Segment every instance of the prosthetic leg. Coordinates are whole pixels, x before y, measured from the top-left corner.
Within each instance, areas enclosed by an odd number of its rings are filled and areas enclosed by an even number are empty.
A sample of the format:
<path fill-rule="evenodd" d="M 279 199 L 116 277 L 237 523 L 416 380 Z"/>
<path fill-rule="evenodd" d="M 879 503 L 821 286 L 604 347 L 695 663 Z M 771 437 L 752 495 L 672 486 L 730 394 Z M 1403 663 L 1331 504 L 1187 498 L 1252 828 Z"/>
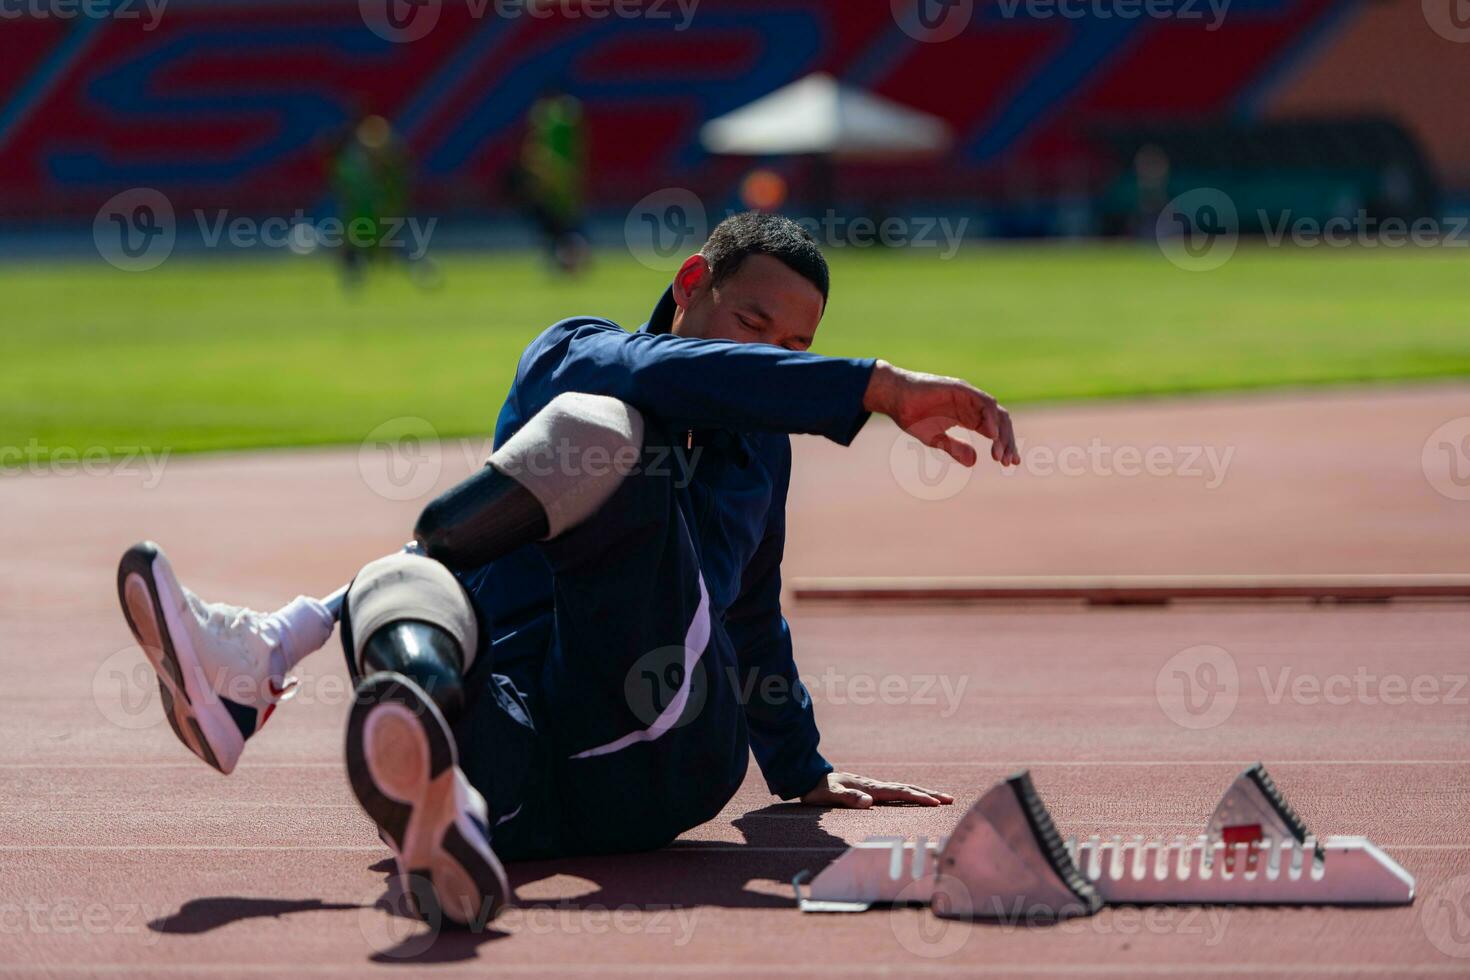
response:
<path fill-rule="evenodd" d="M 492 849 L 487 804 L 460 770 L 451 727 L 464 707 L 463 677 L 480 653 L 481 626 L 469 598 L 452 572 L 476 568 L 533 542 L 553 538 L 591 517 L 618 488 L 625 473 L 609 467 L 585 472 L 572 465 L 547 465 L 553 447 L 573 447 L 578 453 L 560 456 L 565 464 L 595 450 L 606 459 L 637 460 L 642 444 L 642 420 L 632 408 L 608 398 L 568 393 L 556 399 L 493 454 L 486 468 L 428 505 L 417 523 L 414 542 L 405 552 L 370 562 L 344 592 L 325 600 L 329 608 L 340 611 L 343 637 L 358 684 L 346 736 L 347 767 L 355 795 L 394 854 L 402 893 L 422 917 L 478 927 L 493 917 L 510 897 L 505 874 Z"/>
<path fill-rule="evenodd" d="M 181 585 L 159 546 L 144 541 L 127 550 L 118 566 L 117 589 L 124 616 L 157 676 L 166 717 L 182 744 L 223 774 L 233 771 L 246 741 L 295 689 L 290 672 L 303 658 L 326 643 L 338 620 L 358 689 L 347 732 L 348 768 L 355 794 L 394 852 L 407 894 L 421 913 L 463 923 L 482 923 L 498 910 L 509 889 L 491 847 L 486 804 L 460 772 L 450 726 L 464 706 L 463 676 L 480 653 L 481 623 L 453 572 L 476 568 L 527 544 L 555 538 L 596 514 L 640 460 L 644 425 L 637 411 L 613 398 L 567 392 L 554 399 L 493 454 L 485 468 L 428 505 L 417 522 L 414 541 L 401 553 L 368 564 L 350 584 L 321 600 L 303 596 L 271 614 L 203 600 Z"/>

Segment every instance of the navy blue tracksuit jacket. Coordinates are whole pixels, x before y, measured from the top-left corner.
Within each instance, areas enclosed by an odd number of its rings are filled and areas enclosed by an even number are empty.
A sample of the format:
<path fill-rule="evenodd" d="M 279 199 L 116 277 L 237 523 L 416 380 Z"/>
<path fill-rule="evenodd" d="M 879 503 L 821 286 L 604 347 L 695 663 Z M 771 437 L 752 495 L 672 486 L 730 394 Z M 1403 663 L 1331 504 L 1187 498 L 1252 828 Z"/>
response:
<path fill-rule="evenodd" d="M 752 750 L 772 793 L 790 799 L 813 787 L 832 768 L 820 753 L 810 698 L 798 679 L 789 629 L 780 609 L 780 575 L 791 460 L 789 433 L 820 434 L 846 446 L 868 418 L 861 405 L 874 361 L 829 358 L 770 346 L 681 338 L 668 333 L 675 307 L 667 292 L 647 325 L 634 334 L 605 319 L 577 317 L 553 325 L 526 349 L 496 426 L 498 447 L 556 395 L 571 391 L 614 396 L 641 410 L 647 427 L 641 464 L 597 516 L 554 541 L 528 547 L 461 577 L 476 606 L 486 644 L 469 677 L 472 702 L 457 727 L 462 767 L 491 803 L 497 851 L 506 858 L 639 850 L 657 847 L 717 814 L 742 782 Z"/>

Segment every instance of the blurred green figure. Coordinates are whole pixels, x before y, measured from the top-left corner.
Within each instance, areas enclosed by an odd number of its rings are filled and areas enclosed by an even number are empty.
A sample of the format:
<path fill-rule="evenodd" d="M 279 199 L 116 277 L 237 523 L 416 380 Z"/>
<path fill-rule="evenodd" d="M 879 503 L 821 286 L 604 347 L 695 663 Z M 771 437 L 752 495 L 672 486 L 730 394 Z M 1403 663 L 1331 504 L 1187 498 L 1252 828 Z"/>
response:
<path fill-rule="evenodd" d="M 435 265 L 426 255 L 415 261 L 402 236 L 411 201 L 411 169 L 408 154 L 386 118 L 380 115 L 366 115 L 345 133 L 330 156 L 330 178 L 344 232 L 339 252 L 347 285 L 358 285 L 370 260 L 399 258 L 411 264 L 411 273 L 420 285 L 429 284 L 436 276 Z"/>
<path fill-rule="evenodd" d="M 541 231 L 551 259 L 562 271 L 575 272 L 581 268 L 587 258 L 587 244 L 581 228 L 586 166 L 586 135 L 582 105 L 575 97 L 553 89 L 530 107 L 520 163 L 521 195 L 533 220 Z"/>

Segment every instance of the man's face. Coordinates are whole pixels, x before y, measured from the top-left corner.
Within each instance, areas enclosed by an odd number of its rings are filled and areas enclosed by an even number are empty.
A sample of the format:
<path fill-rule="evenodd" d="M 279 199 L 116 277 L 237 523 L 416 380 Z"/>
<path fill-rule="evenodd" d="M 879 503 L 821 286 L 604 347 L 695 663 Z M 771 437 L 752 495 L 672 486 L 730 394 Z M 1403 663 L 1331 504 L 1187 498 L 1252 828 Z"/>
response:
<path fill-rule="evenodd" d="M 751 255 L 717 287 L 712 284 L 709 264 L 698 254 L 687 259 L 674 279 L 673 290 L 678 309 L 674 318 L 673 333 L 687 337 L 730 340 L 741 343 L 764 343 L 802 352 L 811 346 L 824 311 L 823 297 L 815 285 L 777 259 L 764 255 Z"/>

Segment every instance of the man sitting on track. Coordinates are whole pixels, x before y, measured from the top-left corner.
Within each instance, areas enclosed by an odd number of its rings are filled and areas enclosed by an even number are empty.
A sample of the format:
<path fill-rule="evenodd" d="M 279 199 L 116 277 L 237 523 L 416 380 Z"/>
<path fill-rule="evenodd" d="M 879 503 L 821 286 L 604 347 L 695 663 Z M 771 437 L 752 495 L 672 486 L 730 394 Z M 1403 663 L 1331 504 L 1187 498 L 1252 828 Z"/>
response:
<path fill-rule="evenodd" d="M 340 603 L 341 637 L 357 690 L 347 726 L 347 767 L 354 792 L 393 853 L 406 890 L 424 915 L 438 908 L 455 923 L 483 924 L 509 896 L 501 859 L 659 848 L 718 813 L 741 785 L 752 749 L 772 794 L 817 805 L 863 808 L 878 802 L 951 804 L 946 793 L 834 771 L 820 753 L 810 698 L 799 680 L 779 599 L 792 433 L 820 434 L 846 446 L 874 410 L 966 466 L 976 462 L 975 449 L 946 432 L 957 425 L 991 439 L 991 458 L 1005 466 L 1020 462 L 1009 417 L 994 399 L 963 381 L 901 370 L 882 361 L 827 358 L 807 353 L 828 301 L 828 267 L 812 236 L 782 217 L 747 213 L 721 223 L 700 253 L 685 261 L 645 327 L 633 334 L 606 320 L 581 316 L 553 325 L 527 348 L 500 416 L 489 465 L 426 507 L 408 549 L 363 567 Z M 202 601 L 179 584 L 161 550 L 147 542 L 130 548 L 119 566 L 118 592 L 130 626 L 158 673 L 166 716 L 184 745 L 224 773 L 294 683 L 288 672 L 330 638 L 338 604 L 300 597 L 272 615 Z"/>

